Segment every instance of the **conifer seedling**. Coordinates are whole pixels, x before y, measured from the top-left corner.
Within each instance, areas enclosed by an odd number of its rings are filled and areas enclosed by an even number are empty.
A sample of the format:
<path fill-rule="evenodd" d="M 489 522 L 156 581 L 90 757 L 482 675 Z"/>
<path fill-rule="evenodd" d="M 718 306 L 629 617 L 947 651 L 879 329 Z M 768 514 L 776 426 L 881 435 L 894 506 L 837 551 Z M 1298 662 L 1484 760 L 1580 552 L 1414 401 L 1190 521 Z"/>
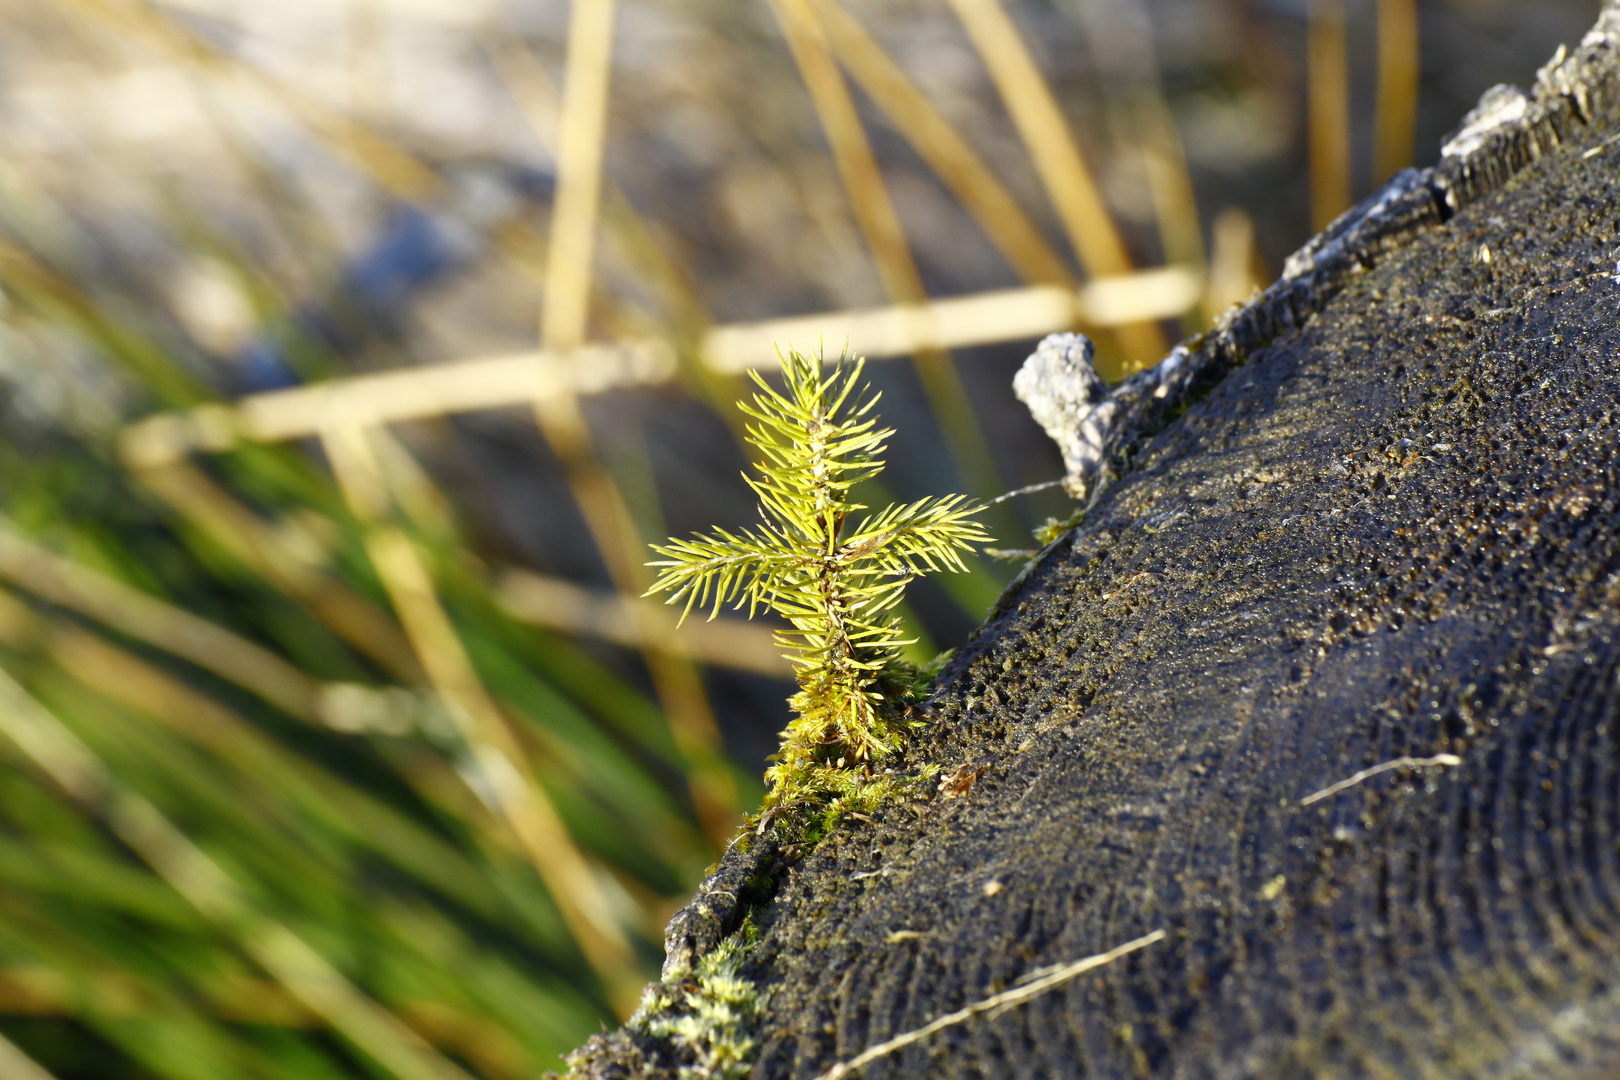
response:
<path fill-rule="evenodd" d="M 668 591 L 668 603 L 684 603 L 683 620 L 695 607 L 716 615 L 723 604 L 776 611 L 791 625 L 776 637 L 795 670 L 799 689 L 789 701 L 795 712 L 769 771 L 765 812 L 801 805 L 839 810 L 869 806 L 894 791 L 899 782 L 881 766 L 903 745 L 903 716 L 916 672 L 898 658 L 905 640 L 895 610 L 910 580 L 935 569 L 966 570 L 961 554 L 990 539 L 974 517 L 984 506 L 959 495 L 924 499 L 855 518 L 865 507 L 851 500 L 851 488 L 882 471 L 881 455 L 893 430 L 877 427 L 876 396 L 860 379 L 865 360 L 843 357 L 829 369 L 820 358 L 791 351 L 781 358 L 785 389 L 778 393 L 757 373 L 751 373 L 760 391 L 742 409 L 751 418 L 746 439 L 762 454 L 755 476 L 744 477 L 760 499 L 761 524 L 733 533 L 723 529 L 652 547 L 662 558 L 648 564 L 661 572 L 649 593 Z"/>

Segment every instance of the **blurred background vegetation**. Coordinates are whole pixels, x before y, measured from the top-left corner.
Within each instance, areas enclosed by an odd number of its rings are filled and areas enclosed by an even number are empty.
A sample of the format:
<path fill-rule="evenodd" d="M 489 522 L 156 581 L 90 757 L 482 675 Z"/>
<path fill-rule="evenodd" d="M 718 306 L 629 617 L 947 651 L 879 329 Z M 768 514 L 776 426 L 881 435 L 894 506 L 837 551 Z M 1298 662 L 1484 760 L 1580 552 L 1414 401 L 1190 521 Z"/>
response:
<path fill-rule="evenodd" d="M 498 0 L 0 0 L 0 1077 L 144 1078 L 530 1078 L 629 1008 L 658 965 L 661 929 L 755 801 L 790 689 L 765 627 L 729 618 L 676 631 L 665 610 L 641 601 L 646 541 L 752 517 L 733 402 L 772 342 L 867 351 L 897 438 L 882 498 L 964 491 L 983 497 L 1058 477 L 1059 459 L 1011 396 L 1010 377 L 1038 335 L 1076 325 L 1091 331 L 1113 376 L 1150 362 L 1266 281 L 1290 250 L 1399 166 L 1432 160 L 1440 137 L 1491 83 L 1520 81 L 1595 18 L 1595 0 Z M 964 639 L 1018 564 L 988 560 L 915 588 L 906 614 L 921 659 Z M 1000 505 L 990 526 L 1008 549 L 1066 501 L 1050 490 Z"/>

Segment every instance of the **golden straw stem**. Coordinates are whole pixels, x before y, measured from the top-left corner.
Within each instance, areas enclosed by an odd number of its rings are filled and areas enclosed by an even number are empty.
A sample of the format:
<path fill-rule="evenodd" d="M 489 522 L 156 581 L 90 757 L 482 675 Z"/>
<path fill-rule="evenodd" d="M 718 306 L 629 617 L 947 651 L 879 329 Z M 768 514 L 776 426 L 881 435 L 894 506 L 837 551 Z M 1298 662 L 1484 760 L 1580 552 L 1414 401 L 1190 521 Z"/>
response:
<path fill-rule="evenodd" d="M 333 428 L 323 435 L 323 444 L 346 500 L 366 529 L 365 548 L 425 671 L 466 743 L 502 815 L 547 887 L 558 910 L 623 1015 L 633 1008 L 639 988 L 627 940 L 609 913 L 612 908 L 553 805 L 535 779 L 517 737 L 483 687 L 459 637 L 440 602 L 423 560 L 408 536 L 386 520 L 392 502 L 386 476 L 362 427 Z"/>
<path fill-rule="evenodd" d="M 1198 209 L 1180 135 L 1163 93 L 1151 18 L 1143 0 L 1087 0 L 1067 5 L 1082 25 L 1103 86 L 1102 95 L 1116 139 L 1139 156 L 1153 202 L 1165 264 L 1200 267 L 1205 259 Z"/>
<path fill-rule="evenodd" d="M 496 583 L 494 595 L 503 612 L 516 619 L 570 634 L 591 636 L 633 648 L 658 651 L 776 678 L 791 678 L 793 670 L 774 643 L 773 630 L 742 619 L 689 620 L 686 625 L 678 628 L 676 613 L 654 600 L 586 589 L 567 580 L 515 569 L 506 571 Z"/>
<path fill-rule="evenodd" d="M 692 338 L 699 336 L 712 320 L 688 267 L 674 256 L 652 227 L 608 175 L 602 178 L 601 221 L 620 261 L 645 271 L 656 288 L 679 334 Z M 560 156 L 561 94 L 531 49 L 515 37 L 490 41 L 485 51 L 542 147 L 555 163 Z"/>
<path fill-rule="evenodd" d="M 150 415 L 124 428 L 120 449 L 126 464 L 140 474 L 173 465 L 192 452 L 218 453 L 245 442 L 271 443 L 315 436 L 333 422 L 378 425 L 529 404 L 563 395 L 591 395 L 622 387 L 664 385 L 677 373 L 677 359 L 667 343 L 645 339 L 587 346 L 561 353 L 543 352 L 447 361 L 350 376 L 242 397 L 233 407 L 213 404 Z M 716 326 L 702 338 L 706 372 L 727 376 L 775 363 L 772 339 L 814 349 L 818 337 L 837 343 L 850 336 L 853 350 L 874 359 L 908 355 L 930 345 L 948 349 L 1039 337 L 1080 323 L 1106 327 L 1182 316 L 1196 303 L 1201 277 L 1196 268 L 1172 266 L 1095 279 L 1076 290 L 1050 285 L 988 291 L 913 303 Z"/>
<path fill-rule="evenodd" d="M 705 363 L 716 371 L 740 373 L 768 365 L 775 357 L 774 347 L 814 350 L 819 342 L 849 342 L 852 353 L 874 359 L 910 354 L 926 344 L 945 349 L 1035 338 L 1081 325 L 1118 326 L 1150 319 L 1183 317 L 1196 306 L 1205 276 L 1197 267 L 1173 266 L 1138 272 L 1125 277 L 1095 279 L 1077 290 L 1054 285 L 1033 286 L 938 299 L 926 304 L 928 338 L 916 338 L 915 306 L 892 305 L 718 326 L 705 336 Z"/>
<path fill-rule="evenodd" d="M 55 1080 L 54 1076 L 28 1056 L 6 1037 L 0 1034 L 0 1075 L 12 1080 Z"/>
<path fill-rule="evenodd" d="M 897 303 L 922 303 L 927 296 L 896 210 L 866 136 L 856 107 L 807 0 L 774 0 L 772 5 L 819 119 L 860 230 L 871 252 L 886 293 Z"/>
<path fill-rule="evenodd" d="M 903 306 L 915 341 L 936 341 L 924 286 L 896 210 L 851 95 L 808 0 L 774 0 L 772 5 L 821 123 L 858 224 L 873 257 L 886 291 L 895 303 Z M 935 346 L 924 346 L 915 351 L 915 368 L 953 458 L 969 488 L 984 495 L 1002 489 L 988 446 L 950 354 Z"/>
<path fill-rule="evenodd" d="M 951 0 L 952 6 L 992 78 L 1087 277 L 1122 275 L 1132 271 L 1132 261 L 1087 165 L 1082 150 L 1055 97 L 1014 24 L 998 0 Z M 1157 327 L 1147 323 L 1119 328 L 1115 335 L 1128 359 L 1122 371 L 1104 372 L 1105 377 L 1121 377 L 1131 369 L 1155 362 L 1165 354 L 1165 340 Z"/>
<path fill-rule="evenodd" d="M 1255 232 L 1252 219 L 1241 208 L 1229 207 L 1217 213 L 1212 226 L 1212 251 L 1204 303 L 1206 321 L 1211 323 L 1232 306 L 1247 300 L 1258 285 L 1254 272 L 1255 252 Z"/>
<path fill-rule="evenodd" d="M 629 610 L 638 636 L 646 643 L 642 651 L 657 696 L 668 717 L 675 743 L 688 764 L 688 786 L 704 833 L 721 850 L 737 827 L 739 815 L 735 779 L 724 756 L 720 733 L 701 678 L 689 658 L 655 647 L 663 631 L 657 616 L 633 603 Z M 591 434 L 576 397 L 552 396 L 535 402 L 536 420 L 568 476 L 573 495 L 617 590 L 627 598 L 639 598 L 652 582 L 645 565 L 647 553 L 624 498 L 613 477 L 595 453 Z"/>
<path fill-rule="evenodd" d="M 238 884 L 223 867 L 190 840 L 143 796 L 119 783 L 109 769 L 77 735 L 0 668 L 0 731 L 72 798 L 106 820 L 111 829 L 198 911 L 237 938 L 245 951 L 299 1001 L 400 1080 L 471 1080 L 467 1073 L 439 1053 L 416 1032 L 367 995 L 292 930 L 255 911 Z"/>
<path fill-rule="evenodd" d="M 1073 276 L 1032 220 L 966 140 L 838 0 L 814 0 L 831 45 L 854 79 L 941 179 L 1020 276 L 1028 283 L 1073 285 Z"/>
<path fill-rule="evenodd" d="M 1196 198 L 1181 139 L 1167 107 L 1156 91 L 1141 94 L 1131 114 L 1143 135 L 1142 154 L 1153 201 L 1165 262 L 1170 265 L 1201 266 L 1206 259 Z"/>
<path fill-rule="evenodd" d="M 1411 164 L 1415 132 L 1420 70 L 1419 26 L 1416 0 L 1378 0 L 1378 89 L 1373 183 L 1380 183 L 1399 170 Z"/>
<path fill-rule="evenodd" d="M 543 348 L 562 350 L 582 345 L 587 335 L 594 240 L 600 198 L 611 51 L 613 0 L 573 0 L 565 81 L 557 141 L 558 191 L 552 219 L 551 245 L 543 300 L 541 334 Z M 576 395 L 564 393 L 535 398 L 536 419 L 551 447 L 566 468 L 572 493 L 618 588 L 634 597 L 641 592 L 643 549 L 612 475 L 600 464 Z M 706 836 L 722 847 L 737 825 L 736 787 L 722 753 L 719 731 L 701 679 L 689 660 L 648 648 L 642 653 L 678 745 L 690 766 L 689 786 Z"/>
<path fill-rule="evenodd" d="M 1313 230 L 1322 230 L 1351 205 L 1350 119 L 1346 25 L 1343 0 L 1311 0 L 1307 32 L 1308 64 L 1309 155 Z"/>
<path fill-rule="evenodd" d="M 572 0 L 562 114 L 558 130 L 557 183 L 542 312 L 541 339 L 546 348 L 569 348 L 585 341 L 606 126 L 615 0 Z"/>
<path fill-rule="evenodd" d="M 1019 33 L 998 0 L 951 0 L 952 6 L 989 71 L 1088 276 L 1127 274 L 1133 267 L 1122 240 L 1096 186 L 1077 141 L 1057 101 Z"/>

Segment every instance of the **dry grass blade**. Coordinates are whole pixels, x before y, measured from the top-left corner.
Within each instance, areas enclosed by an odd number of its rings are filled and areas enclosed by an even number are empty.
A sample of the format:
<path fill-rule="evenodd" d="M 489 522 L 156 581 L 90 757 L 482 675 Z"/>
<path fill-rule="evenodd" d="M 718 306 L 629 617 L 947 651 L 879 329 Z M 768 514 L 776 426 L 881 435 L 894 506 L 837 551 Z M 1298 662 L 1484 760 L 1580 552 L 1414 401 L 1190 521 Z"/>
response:
<path fill-rule="evenodd" d="M 352 427 L 328 432 L 322 441 L 345 498 L 366 529 L 365 547 L 427 674 L 472 753 L 473 761 L 502 815 L 548 888 L 559 911 L 621 1011 L 627 1016 L 639 992 L 628 944 L 586 860 L 578 850 L 547 795 L 541 790 L 509 725 L 482 685 L 461 641 L 436 595 L 430 576 L 410 538 L 386 520 L 391 501 L 386 479 L 364 430 Z"/>
<path fill-rule="evenodd" d="M 1082 287 L 1079 296 L 1079 309 L 1083 320 L 1101 326 L 1121 327 L 1140 326 L 1145 321 L 1186 315 L 1195 305 L 1204 284 L 1204 273 L 1196 266 L 1167 266 L 1116 277 L 1095 278 Z"/>
<path fill-rule="evenodd" d="M 601 219 L 608 241 L 625 264 L 648 273 L 680 335 L 696 337 L 712 322 L 689 267 L 675 257 L 610 176 L 603 174 Z M 540 144 L 555 163 L 559 157 L 563 98 L 530 47 L 515 38 L 502 38 L 487 44 L 486 52 Z"/>
<path fill-rule="evenodd" d="M 773 0 L 772 6 L 818 116 L 853 211 L 888 295 L 904 312 L 913 340 L 925 342 L 937 340 L 928 308 L 926 290 L 853 99 L 834 58 L 810 0 Z M 915 368 L 961 475 L 970 487 L 986 494 L 1002 489 L 988 446 L 951 357 L 941 349 L 924 347 L 915 352 Z"/>
<path fill-rule="evenodd" d="M 1090 0 L 1069 6 L 1084 27 L 1093 60 L 1099 70 L 1116 140 L 1139 156 L 1152 198 L 1165 263 L 1196 266 L 1205 262 L 1198 210 L 1181 138 L 1164 96 L 1152 26 L 1143 0 Z"/>
<path fill-rule="evenodd" d="M 952 6 L 991 75 L 1004 103 L 1025 144 L 1086 274 L 1093 276 L 1127 274 L 1133 267 L 1113 220 L 1102 199 L 1074 135 L 1050 89 L 1018 31 L 998 0 L 952 0 Z"/>
<path fill-rule="evenodd" d="M 552 78 L 526 43 L 516 37 L 503 37 L 486 43 L 485 50 L 491 62 L 540 145 L 555 163 L 560 155 L 560 138 L 562 115 L 562 97 Z"/>
<path fill-rule="evenodd" d="M 952 0 L 952 6 L 990 73 L 1087 277 L 1127 275 L 1133 265 L 1112 217 L 1102 199 L 1077 140 L 1047 82 L 999 0 Z M 1157 361 L 1165 351 L 1165 341 L 1155 326 L 1144 324 L 1121 328 L 1117 335 L 1121 346 L 1134 364 Z"/>
<path fill-rule="evenodd" d="M 1375 152 L 1373 183 L 1380 183 L 1397 171 L 1411 164 L 1415 133 L 1420 69 L 1419 32 L 1417 0 L 1378 0 L 1378 92 L 1376 109 Z"/>
<path fill-rule="evenodd" d="M 1155 92 L 1142 94 L 1130 112 L 1137 127 L 1143 134 L 1142 157 L 1152 195 L 1164 259 L 1170 265 L 1201 265 L 1205 260 L 1197 203 L 1182 144 L 1164 100 Z"/>
<path fill-rule="evenodd" d="M 542 344 L 550 348 L 571 348 L 585 341 L 606 125 L 614 9 L 614 0 L 572 0 L 562 114 L 558 132 L 557 192 L 552 219 L 541 327 Z"/>
<path fill-rule="evenodd" d="M 167 463 L 192 450 L 223 451 L 243 441 L 273 442 L 319 435 L 324 429 L 349 424 L 370 426 L 593 393 L 616 387 L 664 382 L 675 373 L 676 359 L 670 347 L 662 341 L 642 340 L 586 346 L 560 353 L 547 350 L 448 362 L 416 369 L 394 370 L 258 394 L 243 399 L 236 408 L 208 404 L 186 413 L 163 413 L 130 426 L 123 439 L 123 454 L 132 467 L 145 468 Z"/>
<path fill-rule="evenodd" d="M 53 1075 L 29 1057 L 7 1038 L 0 1034 L 0 1075 L 10 1080 L 56 1080 Z"/>
<path fill-rule="evenodd" d="M 532 397 L 536 420 L 549 445 L 566 470 L 571 491 L 616 586 L 628 597 L 639 597 L 647 580 L 643 565 L 642 541 L 614 476 L 601 464 L 577 394 L 565 392 Z M 739 817 L 735 780 L 724 760 L 720 734 L 702 679 L 687 658 L 648 648 L 642 652 L 657 695 L 668 717 L 679 749 L 688 762 L 688 786 L 705 833 L 717 850 L 723 848 Z M 588 311 L 590 236 L 595 226 L 596 190 L 593 186 L 588 207 L 582 194 L 569 209 L 584 245 L 583 262 L 548 276 L 542 328 L 542 339 L 578 347 L 584 336 Z M 602 100 L 594 147 L 569 146 L 570 108 L 565 101 L 560 158 L 594 156 L 594 185 L 600 185 L 601 142 L 605 135 L 606 41 L 583 41 L 583 60 L 598 65 Z M 576 308 L 555 309 L 553 286 L 580 289 Z M 658 631 L 637 608 L 631 610 L 644 640 L 652 640 Z M 554 235 L 566 227 L 561 194 L 553 222 Z M 570 86 L 575 65 L 571 23 Z M 575 0 L 580 4 L 610 4 L 612 0 Z M 583 279 L 570 285 L 568 275 L 576 272 Z M 605 36 L 608 28 L 596 27 Z"/>
<path fill-rule="evenodd" d="M 422 535 L 434 537 L 451 537 L 455 529 L 453 511 L 449 500 L 388 426 L 378 426 L 365 428 L 368 442 L 392 502 Z"/>
<path fill-rule="evenodd" d="M 129 425 L 120 443 L 125 463 L 165 498 L 184 509 L 234 550 L 243 547 L 245 521 L 222 527 L 223 503 L 197 483 L 207 479 L 180 466 L 184 456 L 195 451 L 220 452 L 244 442 L 272 442 L 316 436 L 336 424 L 378 425 L 516 405 L 560 403 L 560 416 L 569 408 L 565 398 L 630 386 L 659 384 L 676 375 L 676 355 L 663 341 L 643 340 L 445 362 L 351 377 L 248 396 L 233 407 L 210 404 L 185 412 L 161 413 Z M 847 326 L 853 350 L 875 359 L 909 354 L 921 349 L 967 346 L 1036 337 L 1071 326 L 1076 320 L 1102 326 L 1181 316 L 1191 304 L 1187 290 L 1197 283 L 1185 267 L 1168 267 L 1097 279 L 1076 291 L 1056 286 L 996 291 L 889 307 L 719 326 L 705 334 L 702 352 L 714 372 L 730 374 L 775 363 L 771 341 L 803 332 L 806 326 Z M 274 542 L 258 558 L 277 558 L 276 574 L 295 573 L 276 555 Z M 842 340 L 843 330 L 826 340 Z"/>
<path fill-rule="evenodd" d="M 596 455 L 592 437 L 576 397 L 556 397 L 536 401 L 536 418 L 554 454 L 563 463 L 574 498 L 616 587 L 627 599 L 640 597 L 652 580 L 644 565 L 645 549 L 625 500 L 615 480 Z M 716 850 L 723 850 L 740 818 L 735 781 L 724 759 L 719 727 L 700 677 L 688 658 L 648 647 L 642 651 L 656 693 L 669 718 L 676 744 L 689 764 L 688 783 L 703 829 Z M 637 634 L 646 642 L 655 641 L 662 630 L 656 616 L 634 605 L 628 611 L 637 624 Z"/>
<path fill-rule="evenodd" d="M 1255 253 L 1255 225 L 1247 213 L 1235 207 L 1228 207 L 1217 214 L 1212 225 L 1212 245 L 1210 269 L 1204 303 L 1206 320 L 1212 322 L 1230 307 L 1247 300 L 1259 284 L 1254 271 Z"/>
<path fill-rule="evenodd" d="M 294 716 L 313 722 L 316 716 L 320 686 L 304 672 L 273 653 L 210 622 L 29 542 L 10 524 L 0 520 L 0 575 L 17 587 L 182 658 L 256 694 Z"/>
<path fill-rule="evenodd" d="M 831 45 L 854 79 L 953 193 L 1025 282 L 1072 286 L 1072 274 L 1024 210 L 966 140 L 838 0 L 815 0 L 816 11 L 825 27 Z"/>
<path fill-rule="evenodd" d="M 1099 278 L 1076 290 L 1060 286 L 1037 286 L 932 300 L 926 306 L 927 319 L 916 319 L 916 304 L 851 310 L 716 327 L 704 339 L 705 362 L 716 370 L 739 373 L 773 363 L 776 347 L 815 350 L 821 342 L 848 342 L 851 353 L 873 359 L 903 355 L 931 348 L 952 348 L 1029 339 L 1072 328 L 1078 322 L 1096 326 L 1119 326 L 1151 319 L 1183 317 L 1197 304 L 1204 282 L 1199 272 L 1183 267 L 1166 267 L 1115 278 Z M 916 337 L 920 329 L 933 335 L 927 338 Z"/>
<path fill-rule="evenodd" d="M 1311 0 L 1308 24 L 1308 60 L 1307 67 L 1309 118 L 1308 130 L 1311 189 L 1312 226 L 1316 231 L 1324 228 L 1351 205 L 1350 115 L 1346 21 L 1343 0 Z"/>
<path fill-rule="evenodd" d="M 651 648 L 713 664 L 780 678 L 793 674 L 774 644 L 772 632 L 737 619 L 694 620 L 678 630 L 675 618 L 664 606 L 653 601 L 585 589 L 566 580 L 511 569 L 496 584 L 496 598 L 506 612 L 519 620 L 570 633 L 590 635 L 637 649 Z M 656 628 L 652 637 L 646 632 L 649 621 Z"/>
<path fill-rule="evenodd" d="M 887 293 L 898 304 L 921 304 L 928 298 L 898 215 L 849 90 L 835 62 L 809 0 L 774 0 L 773 8 L 820 121 L 852 209 Z"/>
<path fill-rule="evenodd" d="M 469 1075 L 439 1053 L 409 1027 L 367 996 L 293 931 L 256 913 L 223 867 L 194 844 L 143 797 L 119 783 L 88 747 L 5 671 L 0 668 L 0 731 L 70 796 L 106 820 L 111 829 L 196 909 L 234 935 L 245 950 L 297 999 L 400 1080 L 470 1080 Z"/>

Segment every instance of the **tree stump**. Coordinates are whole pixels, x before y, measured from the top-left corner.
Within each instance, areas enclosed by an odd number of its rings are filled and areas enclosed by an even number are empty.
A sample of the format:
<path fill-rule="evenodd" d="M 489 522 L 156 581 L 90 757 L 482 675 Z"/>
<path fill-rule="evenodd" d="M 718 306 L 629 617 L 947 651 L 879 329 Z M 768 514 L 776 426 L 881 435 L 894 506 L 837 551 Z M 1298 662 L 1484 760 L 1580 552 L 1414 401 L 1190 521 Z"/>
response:
<path fill-rule="evenodd" d="M 929 801 L 891 804 L 869 824 L 854 820 L 791 866 L 765 845 L 729 855 L 721 874 L 772 870 L 776 893 L 754 909 L 760 936 L 742 970 L 765 996 L 753 1076 L 808 1078 L 1066 963 L 1163 931 L 1151 943 L 998 1008 L 981 1010 L 859 1065 L 859 1077 L 1603 1077 L 1620 1075 L 1620 184 L 1620 8 L 1613 1 L 1580 47 L 1544 68 L 1530 94 L 1498 87 L 1467 120 L 1435 169 L 1401 175 L 1291 259 L 1285 279 L 1159 369 L 1115 390 L 1093 454 L 1071 480 L 1090 505 L 1082 521 L 1035 560 L 940 677 L 914 757 L 941 763 L 948 783 Z M 589 1075 L 675 1075 L 682 1062 L 655 1040 L 627 1034 L 593 1042 L 578 1064 Z M 738 917 L 710 892 L 700 899 L 716 940 Z"/>

